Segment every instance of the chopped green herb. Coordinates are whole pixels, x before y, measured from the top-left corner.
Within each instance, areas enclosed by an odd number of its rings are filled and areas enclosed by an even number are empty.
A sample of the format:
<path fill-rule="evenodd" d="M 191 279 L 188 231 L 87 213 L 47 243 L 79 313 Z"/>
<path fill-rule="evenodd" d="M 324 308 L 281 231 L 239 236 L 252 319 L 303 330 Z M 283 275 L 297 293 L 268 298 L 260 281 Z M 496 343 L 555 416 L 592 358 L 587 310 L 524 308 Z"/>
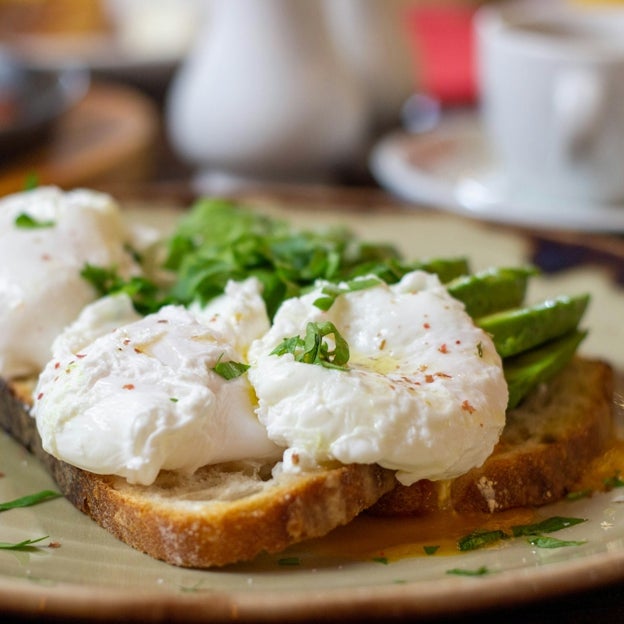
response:
<path fill-rule="evenodd" d="M 31 172 L 27 174 L 27 175 L 24 181 L 23 190 L 26 191 L 33 190 L 39 186 L 39 180 L 38 176 L 35 172 Z"/>
<path fill-rule="evenodd" d="M 23 540 L 23 541 L 15 543 L 0 542 L 0 549 L 5 550 L 12 550 L 16 551 L 23 550 L 28 550 L 33 547 L 40 542 L 46 539 L 49 536 L 44 536 L 39 538 Z"/>
<path fill-rule="evenodd" d="M 346 370 L 350 354 L 348 345 L 333 323 L 326 321 L 315 323 L 311 322 L 307 324 L 305 339 L 295 336 L 284 339 L 271 353 L 271 355 L 279 355 L 292 354 L 296 361 L 311 364 L 317 364 L 329 368 L 341 370 Z M 332 351 L 325 339 L 328 335 L 334 337 L 334 347 Z"/>
<path fill-rule="evenodd" d="M 563 547 L 578 546 L 587 543 L 583 541 L 563 540 L 549 536 L 535 536 L 528 540 L 529 543 L 539 548 L 545 548 L 550 549 Z"/>
<path fill-rule="evenodd" d="M 15 219 L 15 226 L 19 228 L 26 229 L 38 229 L 54 227 L 56 221 L 50 220 L 38 220 L 26 213 L 20 213 Z"/>
<path fill-rule="evenodd" d="M 299 557 L 293 556 L 291 557 L 285 557 L 278 559 L 278 565 L 283 566 L 297 566 L 301 564 L 301 561 Z"/>
<path fill-rule="evenodd" d="M 225 379 L 230 380 L 240 377 L 249 369 L 249 365 L 240 362 L 230 361 L 222 361 L 222 353 L 212 370 Z"/>
<path fill-rule="evenodd" d="M 482 566 L 476 569 L 467 569 L 455 568 L 447 570 L 446 573 L 449 574 L 463 576 L 482 576 L 487 574 L 491 571 L 485 566 Z"/>
<path fill-rule="evenodd" d="M 514 537 L 525 536 L 536 536 L 541 534 L 554 532 L 586 521 L 585 519 L 554 516 L 534 524 L 524 525 L 519 525 L 511 527 L 512 533 Z"/>
<path fill-rule="evenodd" d="M 179 399 L 174 397 L 170 397 L 170 399 L 169 400 L 174 403 L 176 403 L 180 400 Z"/>
<path fill-rule="evenodd" d="M 345 286 L 340 286 L 333 284 L 326 285 L 322 289 L 322 296 L 313 301 L 315 306 L 324 311 L 329 310 L 339 296 L 351 292 L 363 290 L 374 287 L 382 283 L 381 278 L 373 277 L 368 279 L 364 278 L 356 279 L 346 282 Z"/>
<path fill-rule="evenodd" d="M 592 490 L 588 488 L 588 489 L 581 490 L 572 492 L 570 492 L 566 495 L 566 499 L 572 501 L 581 499 L 591 497 L 592 493 Z"/>
<path fill-rule="evenodd" d="M 100 267 L 87 263 L 80 272 L 81 276 L 92 285 L 99 294 L 103 296 L 119 293 L 125 293 L 130 297 L 137 312 L 144 314 L 148 314 L 157 310 L 168 301 L 153 281 L 141 276 L 133 276 L 125 280 L 114 267 Z"/>
<path fill-rule="evenodd" d="M 483 346 L 482 342 L 478 342 L 477 347 L 477 354 L 479 358 L 483 358 Z"/>
<path fill-rule="evenodd" d="M 43 490 L 43 491 L 22 497 L 8 502 L 0 503 L 0 512 L 16 508 L 28 507 L 49 500 L 61 497 L 62 495 L 57 492 L 49 490 Z"/>
<path fill-rule="evenodd" d="M 507 539 L 509 536 L 501 530 L 477 530 L 461 538 L 458 542 L 458 547 L 460 551 L 468 551 L 477 549 L 504 539 Z"/>
<path fill-rule="evenodd" d="M 622 487 L 624 487 L 624 479 L 622 479 L 620 475 L 620 471 L 617 471 L 614 475 L 604 480 L 604 484 L 608 489 L 612 489 Z"/>
<path fill-rule="evenodd" d="M 434 545 L 432 546 L 425 546 L 423 547 L 425 554 L 429 555 L 433 555 L 439 550 L 440 546 L 438 545 Z"/>
<path fill-rule="evenodd" d="M 389 563 L 388 558 L 384 556 L 380 556 L 376 557 L 373 557 L 373 561 L 384 565 L 388 565 Z"/>

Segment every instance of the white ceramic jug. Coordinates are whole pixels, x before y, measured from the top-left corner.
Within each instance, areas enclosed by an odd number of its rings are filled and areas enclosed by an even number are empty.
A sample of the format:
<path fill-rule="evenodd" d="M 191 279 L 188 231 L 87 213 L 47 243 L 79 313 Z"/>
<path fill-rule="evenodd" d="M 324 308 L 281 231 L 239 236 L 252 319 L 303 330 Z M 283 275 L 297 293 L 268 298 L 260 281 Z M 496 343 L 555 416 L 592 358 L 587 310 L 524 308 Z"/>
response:
<path fill-rule="evenodd" d="M 174 79 L 169 95 L 167 120 L 171 141 L 178 153 L 202 171 L 204 181 L 275 180 L 294 181 L 325 178 L 361 158 L 367 131 L 367 108 L 356 80 L 338 59 L 328 31 L 322 3 L 314 0 L 212 0 L 207 23 L 194 49 Z"/>

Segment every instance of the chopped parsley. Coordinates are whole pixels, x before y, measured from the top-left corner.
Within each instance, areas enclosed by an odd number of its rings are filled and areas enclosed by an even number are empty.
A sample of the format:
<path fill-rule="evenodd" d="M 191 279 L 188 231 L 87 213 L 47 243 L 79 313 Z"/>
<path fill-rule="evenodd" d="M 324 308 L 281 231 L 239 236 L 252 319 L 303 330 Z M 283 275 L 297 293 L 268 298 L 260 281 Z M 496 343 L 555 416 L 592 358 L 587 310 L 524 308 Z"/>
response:
<path fill-rule="evenodd" d="M 446 573 L 451 575 L 466 576 L 471 576 L 473 577 L 478 576 L 482 576 L 491 572 L 486 566 L 482 566 L 475 569 L 469 569 L 455 568 L 447 570 Z"/>
<path fill-rule="evenodd" d="M 21 497 L 11 501 L 0 503 L 0 512 L 12 509 L 32 506 L 42 502 L 55 499 L 63 496 L 59 493 L 51 490 L 44 490 L 39 492 Z"/>
<path fill-rule="evenodd" d="M 88 263 L 81 270 L 81 276 L 91 284 L 100 296 L 118 293 L 125 293 L 132 299 L 135 309 L 142 314 L 148 314 L 156 311 L 168 301 L 155 282 L 142 276 L 133 276 L 127 279 L 120 276 L 116 268 L 96 266 Z"/>
<path fill-rule="evenodd" d="M 201 199 L 179 223 L 172 237 L 168 240 L 165 268 L 175 274 L 175 283 L 169 294 L 177 302 L 187 304 L 196 301 L 204 304 L 222 293 L 228 281 L 254 277 L 260 281 L 268 313 L 271 319 L 284 299 L 302 294 L 312 288 L 317 280 L 337 283 L 342 281 L 349 282 L 357 277 L 374 275 L 388 283 L 395 283 L 408 272 L 419 269 L 437 273 L 442 281 L 446 282 L 469 271 L 465 258 L 434 260 L 427 262 L 405 262 L 394 246 L 360 241 L 346 228 L 330 228 L 317 231 L 297 230 L 281 219 L 271 218 L 223 199 Z M 333 295 L 329 295 L 326 304 L 331 305 Z"/>
<path fill-rule="evenodd" d="M 612 476 L 604 479 L 604 484 L 607 489 L 612 489 L 622 487 L 624 487 L 624 480 L 620 475 L 620 471 L 618 471 Z"/>
<path fill-rule="evenodd" d="M 0 542 L 0 550 L 12 550 L 14 551 L 29 550 L 34 547 L 42 541 L 46 539 L 49 536 L 44 536 L 39 538 L 33 539 L 27 539 L 20 542 L 13 543 L 7 542 Z"/>
<path fill-rule="evenodd" d="M 14 223 L 16 227 L 23 229 L 38 229 L 54 227 L 56 222 L 52 220 L 39 220 L 26 213 L 20 213 L 15 219 Z"/>
<path fill-rule="evenodd" d="M 554 516 L 537 523 L 525 525 L 512 526 L 512 533 L 514 537 L 525 536 L 535 536 L 544 533 L 550 533 L 561 530 L 568 527 L 585 522 L 586 519 L 569 517 Z"/>
<path fill-rule="evenodd" d="M 510 534 L 498 529 L 494 530 L 476 530 L 458 540 L 458 549 L 463 552 L 478 549 L 497 542 L 514 537 L 526 536 L 532 538 L 541 538 L 543 533 L 551 533 L 586 521 L 585 519 L 569 517 L 554 516 L 537 523 L 512 526 Z M 574 542 L 570 542 L 565 545 L 572 545 Z"/>
<path fill-rule="evenodd" d="M 585 541 L 569 540 L 563 540 L 549 536 L 537 536 L 529 539 L 528 541 L 530 544 L 540 548 L 552 549 L 557 548 L 582 545 L 586 543 Z"/>
<path fill-rule="evenodd" d="M 484 530 L 476 530 L 458 540 L 458 547 L 460 551 L 468 551 L 477 549 L 509 537 L 506 533 L 501 530 L 492 530 L 488 531 Z"/>
<path fill-rule="evenodd" d="M 231 380 L 241 376 L 249 369 L 249 365 L 240 362 L 230 361 L 222 361 L 222 353 L 212 370 L 222 377 L 227 380 Z"/>
<path fill-rule="evenodd" d="M 591 488 L 570 492 L 566 495 L 566 499 L 570 501 L 579 500 L 585 498 L 591 497 L 592 493 L 593 493 Z"/>
<path fill-rule="evenodd" d="M 375 276 L 371 278 L 363 278 L 351 280 L 345 283 L 345 285 L 328 284 L 322 288 L 322 296 L 313 301 L 315 306 L 324 311 L 329 310 L 339 296 L 346 293 L 367 289 L 378 285 L 383 282 Z"/>
<path fill-rule="evenodd" d="M 36 189 L 39 185 L 39 178 L 36 172 L 29 172 L 26 177 L 24 181 L 23 190 L 27 191 Z"/>
<path fill-rule="evenodd" d="M 440 546 L 438 545 L 427 545 L 423 547 L 425 554 L 430 556 L 433 555 L 439 550 Z"/>
<path fill-rule="evenodd" d="M 322 322 L 309 322 L 306 327 L 305 339 L 298 336 L 286 338 L 272 351 L 270 355 L 278 355 L 293 354 L 295 361 L 311 364 L 317 364 L 331 369 L 346 370 L 350 354 L 348 344 L 331 321 Z M 333 335 L 334 345 L 333 350 L 324 338 Z"/>

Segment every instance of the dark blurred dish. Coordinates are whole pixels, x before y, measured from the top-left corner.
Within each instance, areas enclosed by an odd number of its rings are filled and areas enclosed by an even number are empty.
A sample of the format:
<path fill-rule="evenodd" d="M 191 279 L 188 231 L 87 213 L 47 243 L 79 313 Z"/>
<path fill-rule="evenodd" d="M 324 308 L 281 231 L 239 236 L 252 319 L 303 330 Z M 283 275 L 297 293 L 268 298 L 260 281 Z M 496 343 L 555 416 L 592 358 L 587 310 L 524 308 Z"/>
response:
<path fill-rule="evenodd" d="M 89 85 L 89 73 L 84 67 L 70 66 L 59 68 L 42 68 L 21 63 L 8 54 L 0 51 L 0 157 L 3 161 L 7 157 L 34 145 L 43 139 L 53 127 L 56 121 L 85 95 Z"/>

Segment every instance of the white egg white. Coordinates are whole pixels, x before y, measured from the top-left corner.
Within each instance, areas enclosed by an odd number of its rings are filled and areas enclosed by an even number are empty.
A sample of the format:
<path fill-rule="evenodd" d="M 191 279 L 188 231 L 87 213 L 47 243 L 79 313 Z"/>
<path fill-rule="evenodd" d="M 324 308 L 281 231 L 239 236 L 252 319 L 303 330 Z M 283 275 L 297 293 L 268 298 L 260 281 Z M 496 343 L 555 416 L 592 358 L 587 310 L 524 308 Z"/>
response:
<path fill-rule="evenodd" d="M 286 301 L 279 310 L 268 333 L 251 345 L 249 377 L 259 399 L 258 415 L 273 441 L 289 448 L 284 457 L 284 470 L 293 471 L 335 459 L 343 463 L 376 463 L 397 471 L 397 478 L 406 485 L 424 477 L 433 480 L 453 478 L 482 463 L 489 456 L 503 428 L 508 394 L 500 359 L 489 336 L 475 325 L 459 301 L 452 298 L 434 275 L 414 271 L 392 287 L 385 284 L 341 294 L 327 312 L 313 305 L 321 294 L 321 286 L 309 294 Z M 270 353 L 285 338 L 304 335 L 307 324 L 331 320 L 351 348 L 347 371 L 296 361 L 292 354 L 278 355 Z"/>
<path fill-rule="evenodd" d="M 182 306 L 166 306 L 156 313 L 109 331 L 111 319 L 118 318 L 124 302 L 114 298 L 93 304 L 55 343 L 53 358 L 44 369 L 37 386 L 33 411 L 44 447 L 51 454 L 67 462 L 94 473 L 119 475 L 134 483 L 151 484 L 161 470 L 176 470 L 191 473 L 201 466 L 228 461 L 277 458 L 282 452 L 267 436 L 254 411 L 254 395 L 246 375 L 228 380 L 213 370 L 218 361 L 242 362 L 247 345 L 241 337 L 256 338 L 269 323 L 256 284 L 233 285 L 202 320 Z M 238 350 L 231 341 L 233 328 L 240 330 Z M 249 310 L 264 314 L 264 323 L 254 314 L 250 315 Z"/>
<path fill-rule="evenodd" d="M 120 274 L 127 275 L 138 270 L 125 248 L 127 237 L 118 205 L 110 196 L 85 189 L 65 192 L 53 187 L 43 187 L 8 196 L 0 200 L 0 334 L 0 376 L 7 378 L 37 374 L 49 359 L 51 344 L 64 327 L 75 319 L 83 307 L 98 297 L 94 289 L 80 274 L 86 263 L 104 267 L 116 267 Z M 19 226 L 20 218 L 30 219 L 31 226 Z"/>

